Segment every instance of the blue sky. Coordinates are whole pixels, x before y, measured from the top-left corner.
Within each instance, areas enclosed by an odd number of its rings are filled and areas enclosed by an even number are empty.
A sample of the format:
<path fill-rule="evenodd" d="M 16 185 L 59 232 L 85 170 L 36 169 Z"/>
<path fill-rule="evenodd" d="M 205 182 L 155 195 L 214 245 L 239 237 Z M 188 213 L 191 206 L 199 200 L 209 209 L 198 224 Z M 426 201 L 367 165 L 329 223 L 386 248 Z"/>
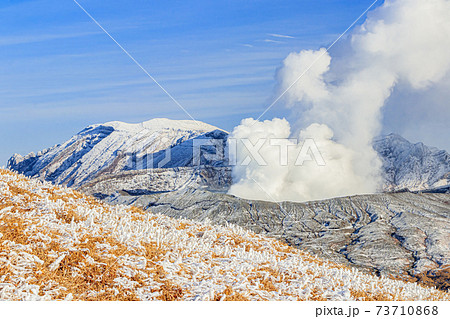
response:
<path fill-rule="evenodd" d="M 196 119 L 230 130 L 244 117 L 258 117 L 274 98 L 275 72 L 289 52 L 305 49 L 316 49 L 332 42 L 374 1 L 335 0 L 233 1 L 191 1 L 111 0 L 107 1 L 79 0 L 80 4 L 102 24 L 189 112 Z M 128 122 L 140 122 L 157 117 L 189 119 L 187 115 L 154 84 L 120 49 L 107 35 L 102 32 L 72 0 L 2 0 L 0 5 L 0 135 L 2 140 L 0 150 L 0 166 L 14 153 L 26 154 L 60 143 L 90 124 L 116 120 Z M 288 116 L 289 111 L 278 105 L 264 117 Z"/>

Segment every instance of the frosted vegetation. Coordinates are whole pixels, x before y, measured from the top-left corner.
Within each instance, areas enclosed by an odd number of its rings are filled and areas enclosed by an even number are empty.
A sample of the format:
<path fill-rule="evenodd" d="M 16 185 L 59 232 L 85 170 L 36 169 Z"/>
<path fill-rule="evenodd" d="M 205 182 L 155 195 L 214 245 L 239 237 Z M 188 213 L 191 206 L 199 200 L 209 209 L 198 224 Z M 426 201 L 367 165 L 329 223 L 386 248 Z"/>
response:
<path fill-rule="evenodd" d="M 213 226 L 207 222 L 201 223 L 175 219 L 130 207 L 120 206 L 109 206 L 68 188 L 58 187 L 46 182 L 29 179 L 6 170 L 0 170 L 0 299 L 5 300 L 185 300 L 450 300 L 450 295 L 432 288 L 425 288 L 416 284 L 385 278 L 380 278 L 317 258 L 272 239 L 261 236 L 237 226 Z"/>

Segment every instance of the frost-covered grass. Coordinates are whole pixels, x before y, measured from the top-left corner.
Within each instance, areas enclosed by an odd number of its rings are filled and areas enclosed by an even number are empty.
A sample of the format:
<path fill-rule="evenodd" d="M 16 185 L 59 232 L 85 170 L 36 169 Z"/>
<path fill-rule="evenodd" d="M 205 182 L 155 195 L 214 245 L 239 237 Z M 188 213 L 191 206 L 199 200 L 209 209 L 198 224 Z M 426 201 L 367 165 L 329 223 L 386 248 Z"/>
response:
<path fill-rule="evenodd" d="M 376 277 L 339 265 L 324 261 L 272 239 L 261 236 L 232 225 L 225 227 L 174 219 L 133 208 L 121 206 L 109 206 L 67 188 L 56 187 L 51 184 L 29 179 L 6 170 L 0 170 L 0 300 L 48 300 L 55 299 L 78 300 L 438 300 L 449 300 L 449 294 L 433 289 L 402 281 Z"/>

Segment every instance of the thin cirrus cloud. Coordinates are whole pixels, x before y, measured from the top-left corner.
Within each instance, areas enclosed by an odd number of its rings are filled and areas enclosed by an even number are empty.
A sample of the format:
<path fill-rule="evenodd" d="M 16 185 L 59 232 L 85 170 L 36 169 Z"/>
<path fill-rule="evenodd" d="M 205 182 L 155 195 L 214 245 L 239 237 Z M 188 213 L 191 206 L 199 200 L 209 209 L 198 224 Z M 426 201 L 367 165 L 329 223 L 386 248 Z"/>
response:
<path fill-rule="evenodd" d="M 269 43 L 282 44 L 286 42 L 282 41 L 281 41 L 269 39 L 264 39 L 263 42 Z"/>
<path fill-rule="evenodd" d="M 16 36 L 0 37 L 0 46 L 6 46 L 22 44 L 26 44 L 42 42 L 54 40 L 67 39 L 72 38 L 76 38 L 101 34 L 101 31 L 94 31 L 92 32 L 66 33 L 54 34 L 25 35 Z"/>
<path fill-rule="evenodd" d="M 270 33 L 266 35 L 273 37 L 280 38 L 295 39 L 295 37 L 288 35 L 278 34 L 272 33 Z"/>

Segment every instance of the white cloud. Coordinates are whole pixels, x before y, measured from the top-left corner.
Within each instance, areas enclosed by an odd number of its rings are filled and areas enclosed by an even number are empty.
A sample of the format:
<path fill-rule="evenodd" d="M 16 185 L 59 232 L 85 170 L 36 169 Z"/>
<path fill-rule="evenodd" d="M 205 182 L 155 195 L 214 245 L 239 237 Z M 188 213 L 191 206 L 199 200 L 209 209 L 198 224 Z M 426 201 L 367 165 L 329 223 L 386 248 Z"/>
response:
<path fill-rule="evenodd" d="M 276 40 L 268 39 L 264 39 L 263 42 L 272 43 L 281 44 L 286 42 Z"/>
<path fill-rule="evenodd" d="M 273 199 L 299 201 L 377 191 L 380 173 L 380 161 L 371 145 L 373 138 L 381 132 L 382 109 L 398 83 L 404 83 L 410 92 L 421 92 L 441 82 L 450 69 L 448 54 L 450 50 L 450 2 L 443 0 L 390 0 L 369 14 L 364 24 L 355 30 L 346 42 L 340 56 L 332 57 L 322 49 L 315 51 L 304 51 L 289 54 L 278 74 L 280 92 L 285 91 L 306 69 L 311 68 L 286 94 L 286 101 L 297 115 L 301 134 L 310 134 L 321 146 L 320 151 L 327 155 L 327 166 L 310 165 L 306 168 L 293 166 L 281 167 L 273 163 L 265 167 L 233 168 L 235 185 L 230 189 L 234 195 L 247 197 L 252 193 L 252 198 L 267 199 L 267 195 L 261 192 L 257 184 L 267 189 Z M 238 137 L 252 138 L 263 132 L 271 132 L 273 138 L 286 138 L 292 135 L 286 126 L 278 131 L 272 128 L 279 120 L 259 122 L 250 127 L 245 121 L 232 133 Z M 323 129 L 310 131 L 315 126 Z"/>

